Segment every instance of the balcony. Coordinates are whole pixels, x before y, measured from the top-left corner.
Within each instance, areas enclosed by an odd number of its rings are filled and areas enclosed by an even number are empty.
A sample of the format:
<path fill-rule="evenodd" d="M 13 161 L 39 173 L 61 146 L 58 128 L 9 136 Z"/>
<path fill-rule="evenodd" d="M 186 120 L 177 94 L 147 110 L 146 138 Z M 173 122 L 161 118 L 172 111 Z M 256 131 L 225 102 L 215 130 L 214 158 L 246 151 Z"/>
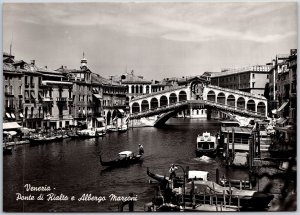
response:
<path fill-rule="evenodd" d="M 5 91 L 5 96 L 14 96 L 14 93 L 11 91 Z"/>
<path fill-rule="evenodd" d="M 53 98 L 51 97 L 43 97 L 43 101 L 46 102 L 53 102 Z"/>
<path fill-rule="evenodd" d="M 67 102 L 67 97 L 57 97 L 56 100 L 56 102 L 64 102 L 62 103 Z"/>
<path fill-rule="evenodd" d="M 8 112 L 14 112 L 15 108 L 14 104 L 13 106 L 4 107 L 6 108 L 4 109 Z"/>

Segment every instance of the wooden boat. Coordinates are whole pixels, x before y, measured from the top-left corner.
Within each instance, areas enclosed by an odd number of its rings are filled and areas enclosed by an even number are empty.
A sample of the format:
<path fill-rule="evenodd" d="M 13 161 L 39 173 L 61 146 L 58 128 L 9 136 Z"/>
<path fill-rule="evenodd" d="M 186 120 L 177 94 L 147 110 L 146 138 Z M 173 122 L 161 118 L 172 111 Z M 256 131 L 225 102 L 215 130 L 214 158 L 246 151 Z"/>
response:
<path fill-rule="evenodd" d="M 124 125 L 118 128 L 118 132 L 126 132 L 128 129 L 127 125 Z"/>
<path fill-rule="evenodd" d="M 100 154 L 100 162 L 102 166 L 119 167 L 124 166 L 128 166 L 128 165 L 136 163 L 140 161 L 142 157 L 142 155 L 133 155 L 135 154 L 131 151 L 123 151 L 118 154 L 118 158 L 114 160 L 110 161 L 103 161 Z"/>
<path fill-rule="evenodd" d="M 168 177 L 150 172 L 149 168 L 147 168 L 147 175 L 152 178 L 159 182 L 163 185 L 171 184 L 172 182 L 173 188 L 174 188 L 182 186 L 184 182 L 184 179 L 180 177 L 176 177 L 171 180 Z M 202 180 L 207 180 L 208 174 L 208 172 L 204 171 L 200 171 L 190 170 L 188 173 L 186 182 L 192 181 L 193 179 Z"/>
<path fill-rule="evenodd" d="M 31 138 L 29 138 L 29 143 L 32 144 L 42 144 L 52 142 L 56 142 L 61 141 L 63 140 L 63 136 L 61 135 L 57 135 L 53 136 L 47 136 L 49 137 L 43 136 L 39 136 Z"/>
<path fill-rule="evenodd" d="M 197 140 L 196 152 L 196 156 L 203 156 L 203 155 L 211 157 L 215 157 L 217 154 L 217 138 L 216 136 L 212 136 L 209 132 L 205 132 L 201 135 L 198 135 Z"/>

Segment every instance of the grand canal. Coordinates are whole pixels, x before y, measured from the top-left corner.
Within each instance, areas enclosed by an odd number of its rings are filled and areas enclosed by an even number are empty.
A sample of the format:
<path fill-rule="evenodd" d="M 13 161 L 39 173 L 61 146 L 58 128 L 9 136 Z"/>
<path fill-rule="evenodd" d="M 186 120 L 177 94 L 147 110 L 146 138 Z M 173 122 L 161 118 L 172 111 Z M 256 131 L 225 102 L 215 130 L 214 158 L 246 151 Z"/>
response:
<path fill-rule="evenodd" d="M 192 170 L 201 170 L 208 171 L 211 180 L 215 180 L 215 172 L 216 168 L 220 169 L 220 174 L 228 177 L 245 179 L 249 176 L 247 170 L 226 169 L 218 158 L 214 159 L 204 158 L 195 158 L 196 137 L 200 133 L 207 131 L 215 133 L 220 129 L 219 121 L 194 119 L 170 119 L 164 128 L 157 128 L 151 127 L 131 129 L 124 133 L 110 133 L 103 137 L 95 139 L 67 139 L 59 143 L 52 143 L 36 146 L 25 145 L 16 147 L 16 151 L 11 155 L 3 157 L 3 195 L 4 211 L 44 212 L 56 211 L 61 212 L 75 211 L 79 212 L 102 211 L 117 211 L 119 202 L 109 201 L 108 197 L 111 193 L 120 196 L 127 196 L 132 192 L 138 199 L 135 205 L 135 211 L 143 211 L 145 203 L 150 202 L 154 195 L 154 183 L 150 184 L 146 171 L 148 166 L 154 172 L 168 176 L 168 169 L 172 163 L 187 166 Z M 143 144 L 145 151 L 143 162 L 124 168 L 106 169 L 99 163 L 99 154 L 101 153 L 103 160 L 110 160 L 115 158 L 118 152 L 125 150 L 137 151 L 138 144 Z M 69 200 L 55 201 L 40 200 L 16 201 L 17 193 L 25 196 L 54 193 L 58 195 L 73 196 L 77 199 L 84 194 L 90 194 L 94 196 L 105 196 L 107 200 L 102 202 Z M 27 192 L 24 188 L 25 183 L 34 186 L 46 186 L 52 190 L 48 192 Z M 183 174 L 179 168 L 177 175 Z"/>

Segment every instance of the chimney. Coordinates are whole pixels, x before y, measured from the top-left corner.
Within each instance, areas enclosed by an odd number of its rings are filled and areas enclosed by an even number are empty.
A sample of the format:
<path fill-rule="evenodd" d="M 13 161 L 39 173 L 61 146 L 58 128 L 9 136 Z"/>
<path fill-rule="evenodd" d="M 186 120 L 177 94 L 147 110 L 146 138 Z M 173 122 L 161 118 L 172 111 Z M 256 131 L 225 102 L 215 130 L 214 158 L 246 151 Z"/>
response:
<path fill-rule="evenodd" d="M 33 65 L 35 65 L 35 60 L 31 60 L 31 65 L 35 66 Z"/>

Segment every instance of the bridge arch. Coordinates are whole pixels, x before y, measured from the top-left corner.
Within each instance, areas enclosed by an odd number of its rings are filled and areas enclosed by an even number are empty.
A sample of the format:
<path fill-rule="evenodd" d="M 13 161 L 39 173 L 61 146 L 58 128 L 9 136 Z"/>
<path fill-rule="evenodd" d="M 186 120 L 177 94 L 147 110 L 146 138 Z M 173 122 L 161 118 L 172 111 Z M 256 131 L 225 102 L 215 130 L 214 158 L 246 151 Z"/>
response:
<path fill-rule="evenodd" d="M 149 102 L 147 100 L 143 100 L 141 104 L 141 108 L 142 112 L 145 111 L 149 110 Z"/>
<path fill-rule="evenodd" d="M 168 104 L 168 98 L 164 95 L 160 97 L 160 107 L 165 106 L 169 105 Z"/>
<path fill-rule="evenodd" d="M 211 90 L 207 93 L 207 100 L 209 101 L 216 102 L 216 96 L 215 91 Z"/>
<path fill-rule="evenodd" d="M 152 98 L 150 101 L 150 109 L 154 109 L 158 107 L 159 106 L 157 98 Z"/>
<path fill-rule="evenodd" d="M 255 101 L 251 99 L 249 101 L 248 99 L 247 106 L 247 110 L 255 111 L 256 107 L 255 109 L 256 104 L 255 106 Z"/>
<path fill-rule="evenodd" d="M 246 105 L 245 107 L 245 99 L 243 97 L 239 97 L 237 100 L 237 107 L 241 109 L 245 109 Z"/>
<path fill-rule="evenodd" d="M 177 95 L 175 93 L 171 93 L 169 97 L 169 103 L 170 105 L 173 104 L 177 103 Z"/>
<path fill-rule="evenodd" d="M 265 106 L 264 102 L 259 102 L 257 106 L 257 112 L 263 114 L 267 113 L 266 112 L 266 104 Z"/>
<path fill-rule="evenodd" d="M 234 96 L 230 94 L 227 98 L 227 105 L 230 106 L 234 106 L 234 108 L 236 104 L 235 103 L 235 97 Z"/>
<path fill-rule="evenodd" d="M 139 113 L 140 111 L 140 107 L 139 103 L 135 102 L 132 104 L 132 113 Z"/>
<path fill-rule="evenodd" d="M 184 101 L 188 100 L 187 99 L 187 93 L 184 91 L 180 91 L 179 94 L 179 102 Z"/>
<path fill-rule="evenodd" d="M 217 103 L 221 104 L 225 104 L 225 94 L 223 92 L 219 92 L 217 98 Z"/>

